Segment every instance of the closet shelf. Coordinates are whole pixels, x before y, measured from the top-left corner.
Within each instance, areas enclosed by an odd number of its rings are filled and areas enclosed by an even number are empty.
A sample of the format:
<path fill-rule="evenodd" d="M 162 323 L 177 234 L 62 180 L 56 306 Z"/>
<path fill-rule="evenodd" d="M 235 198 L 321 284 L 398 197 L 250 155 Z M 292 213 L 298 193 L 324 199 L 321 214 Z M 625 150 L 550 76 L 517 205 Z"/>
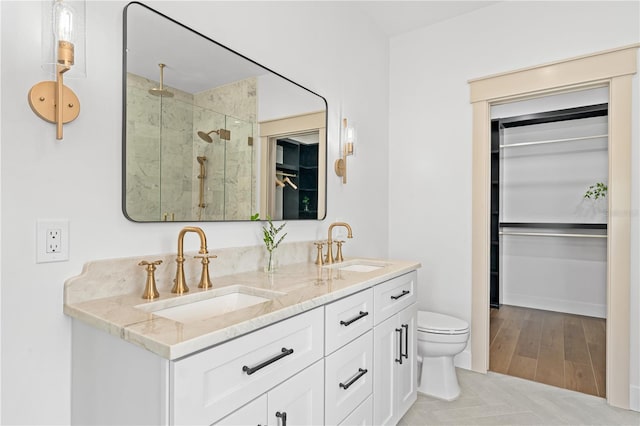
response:
<path fill-rule="evenodd" d="M 608 103 L 597 104 L 573 108 L 544 112 L 528 114 L 518 116 L 499 119 L 501 127 L 514 127 L 534 125 L 560 121 L 577 120 L 608 115 Z"/>
<path fill-rule="evenodd" d="M 536 232 L 504 232 L 500 231 L 499 235 L 522 236 L 550 237 L 588 238 L 607 238 L 607 234 L 587 234 L 565 233 L 558 233 Z"/>
<path fill-rule="evenodd" d="M 528 146 L 559 143 L 587 140 L 606 138 L 609 136 L 606 133 L 601 135 L 585 136 L 580 137 L 557 139 L 553 140 L 535 141 L 518 143 L 510 144 L 504 144 L 500 145 L 500 148 L 508 148 Z"/>
<path fill-rule="evenodd" d="M 500 222 L 499 225 L 502 228 L 519 228 L 542 229 L 602 229 L 607 230 L 607 223 L 565 223 L 543 222 Z"/>

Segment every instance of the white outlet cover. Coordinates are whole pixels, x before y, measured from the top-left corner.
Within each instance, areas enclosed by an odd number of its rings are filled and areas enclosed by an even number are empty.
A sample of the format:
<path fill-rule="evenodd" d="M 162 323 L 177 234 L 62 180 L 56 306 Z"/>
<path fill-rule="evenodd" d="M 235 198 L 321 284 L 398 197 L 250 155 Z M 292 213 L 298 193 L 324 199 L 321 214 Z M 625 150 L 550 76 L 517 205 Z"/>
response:
<path fill-rule="evenodd" d="M 39 219 L 36 223 L 36 263 L 42 263 L 68 261 L 69 259 L 69 245 L 70 240 L 69 235 L 69 221 L 65 219 L 49 220 Z M 60 250 L 56 252 L 47 253 L 46 249 L 47 243 L 47 231 L 50 229 L 55 229 L 60 230 Z"/>

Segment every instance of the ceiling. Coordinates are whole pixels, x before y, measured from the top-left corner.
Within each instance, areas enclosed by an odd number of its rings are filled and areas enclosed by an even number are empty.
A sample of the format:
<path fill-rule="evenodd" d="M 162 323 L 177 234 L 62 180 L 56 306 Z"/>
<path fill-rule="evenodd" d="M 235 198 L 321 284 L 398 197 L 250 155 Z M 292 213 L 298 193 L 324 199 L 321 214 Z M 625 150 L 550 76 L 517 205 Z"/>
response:
<path fill-rule="evenodd" d="M 458 16 L 498 3 L 500 1 L 459 1 L 455 0 L 441 1 L 428 1 L 360 1 L 352 2 L 366 15 L 389 37 L 404 33 Z"/>

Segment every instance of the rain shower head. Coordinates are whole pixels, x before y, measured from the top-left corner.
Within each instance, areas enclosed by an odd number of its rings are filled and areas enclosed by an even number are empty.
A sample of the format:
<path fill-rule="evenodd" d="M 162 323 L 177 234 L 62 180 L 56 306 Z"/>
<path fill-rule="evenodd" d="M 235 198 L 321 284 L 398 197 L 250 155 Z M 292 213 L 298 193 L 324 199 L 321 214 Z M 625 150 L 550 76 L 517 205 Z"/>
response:
<path fill-rule="evenodd" d="M 159 64 L 158 64 L 160 68 L 160 86 L 158 87 L 149 89 L 149 93 L 154 96 L 167 97 L 173 97 L 174 95 L 173 93 L 168 90 L 164 88 L 163 77 L 163 71 L 166 66 L 165 64 L 161 63 Z"/>
<path fill-rule="evenodd" d="M 197 133 L 200 138 L 204 141 L 208 143 L 212 143 L 213 141 L 212 137 L 210 135 L 211 133 L 215 133 L 219 135 L 219 130 L 213 130 L 209 132 L 198 131 Z"/>

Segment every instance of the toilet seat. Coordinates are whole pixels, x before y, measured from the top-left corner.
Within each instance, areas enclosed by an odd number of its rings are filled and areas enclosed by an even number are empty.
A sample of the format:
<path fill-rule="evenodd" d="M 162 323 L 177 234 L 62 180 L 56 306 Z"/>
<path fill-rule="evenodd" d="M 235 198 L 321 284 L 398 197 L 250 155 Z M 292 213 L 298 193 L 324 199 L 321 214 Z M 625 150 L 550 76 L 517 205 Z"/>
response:
<path fill-rule="evenodd" d="M 454 335 L 469 333 L 469 325 L 466 321 L 447 315 L 425 311 L 418 311 L 417 320 L 417 330 L 423 332 L 437 334 Z"/>

